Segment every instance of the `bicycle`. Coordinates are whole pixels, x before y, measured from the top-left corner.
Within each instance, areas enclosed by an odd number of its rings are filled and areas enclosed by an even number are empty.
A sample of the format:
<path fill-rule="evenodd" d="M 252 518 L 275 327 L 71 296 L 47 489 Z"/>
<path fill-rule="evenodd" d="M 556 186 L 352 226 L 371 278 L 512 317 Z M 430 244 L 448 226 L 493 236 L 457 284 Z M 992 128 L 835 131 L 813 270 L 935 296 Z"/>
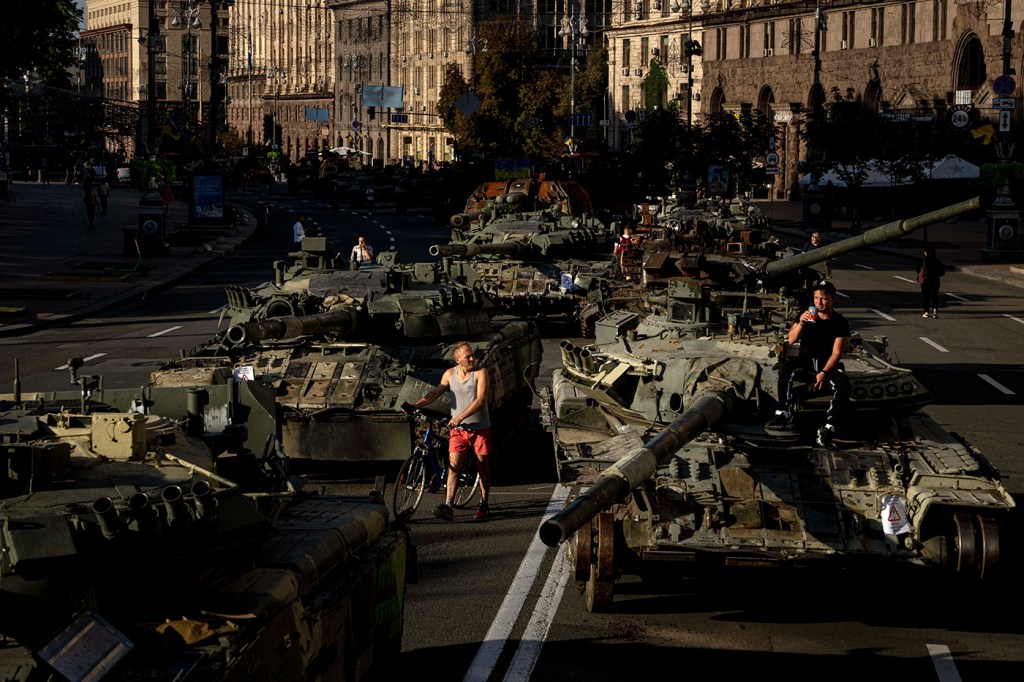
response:
<path fill-rule="evenodd" d="M 423 432 L 410 456 L 402 465 L 396 478 L 392 503 L 392 509 L 396 520 L 409 520 L 416 512 L 426 489 L 433 493 L 445 491 L 447 478 L 447 448 L 438 447 L 443 436 L 439 435 L 432 422 L 426 415 L 416 411 L 415 416 L 417 433 Z M 476 466 L 476 458 L 471 453 L 467 453 L 458 481 L 458 486 L 453 504 L 455 508 L 462 509 L 469 506 L 479 491 L 480 481 Z"/>

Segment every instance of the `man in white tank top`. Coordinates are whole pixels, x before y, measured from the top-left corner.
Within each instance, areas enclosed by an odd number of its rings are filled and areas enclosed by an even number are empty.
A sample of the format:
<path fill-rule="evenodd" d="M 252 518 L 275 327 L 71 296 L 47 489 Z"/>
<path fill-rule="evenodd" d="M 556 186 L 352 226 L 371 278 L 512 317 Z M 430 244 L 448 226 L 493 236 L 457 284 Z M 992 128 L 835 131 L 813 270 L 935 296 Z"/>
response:
<path fill-rule="evenodd" d="M 480 481 L 481 503 L 473 518 L 480 520 L 486 519 L 489 511 L 488 502 L 491 479 L 488 460 L 491 449 L 492 436 L 487 401 L 489 386 L 488 369 L 476 365 L 473 348 L 469 343 L 463 342 L 455 346 L 453 352 L 456 366 L 445 371 L 439 385 L 415 402 L 403 404 L 403 410 L 418 409 L 431 404 L 447 391 L 452 393 L 452 405 L 449 440 L 449 465 L 446 490 L 446 502 L 438 506 L 434 515 L 447 521 L 453 521 L 453 506 L 459 476 L 468 453 L 473 452 L 476 458 Z"/>

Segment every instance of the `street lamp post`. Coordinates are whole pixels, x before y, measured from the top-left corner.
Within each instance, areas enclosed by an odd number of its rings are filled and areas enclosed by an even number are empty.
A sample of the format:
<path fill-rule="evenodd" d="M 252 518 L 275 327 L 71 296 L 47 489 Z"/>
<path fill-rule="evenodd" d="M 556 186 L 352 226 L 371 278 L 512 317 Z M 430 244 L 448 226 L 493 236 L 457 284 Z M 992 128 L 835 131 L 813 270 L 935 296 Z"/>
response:
<path fill-rule="evenodd" d="M 570 125 L 569 148 L 570 154 L 575 155 L 577 144 L 575 134 L 575 73 L 577 66 L 577 47 L 583 44 L 588 34 L 586 23 L 586 17 L 582 15 L 574 15 L 572 7 L 569 14 L 562 19 L 562 27 L 558 34 L 569 41 L 571 51 L 570 72 Z"/>
<path fill-rule="evenodd" d="M 683 52 L 685 57 L 687 80 L 687 99 L 686 110 L 688 126 L 692 124 L 692 105 L 694 97 L 693 92 L 693 56 L 702 56 L 702 48 L 699 42 L 692 38 L 692 23 L 693 5 L 692 0 L 682 0 L 682 4 L 677 0 L 673 0 L 670 9 L 674 12 L 685 10 L 687 14 L 687 31 L 686 38 L 683 44 Z M 702 13 L 708 12 L 710 7 L 710 0 L 700 0 L 700 6 Z"/>
<path fill-rule="evenodd" d="M 275 83 L 274 100 L 274 104 L 272 122 L 272 145 L 276 151 L 279 151 L 278 129 L 277 124 L 280 89 L 281 83 L 287 79 L 287 72 L 285 68 L 278 66 L 274 66 L 269 69 L 267 78 Z"/>
<path fill-rule="evenodd" d="M 183 69 L 182 96 L 185 113 L 185 118 L 191 130 L 191 109 L 190 105 L 192 85 L 193 55 L 192 42 L 192 28 L 202 29 L 202 23 L 199 16 L 200 10 L 198 4 L 199 0 L 192 0 L 184 9 L 171 8 L 175 15 L 169 24 L 176 29 L 180 29 L 184 23 L 186 30 L 186 37 L 185 46 L 182 52 Z M 197 95 L 199 102 L 198 119 L 198 125 L 202 126 L 202 101 L 201 74 L 200 72 Z"/>

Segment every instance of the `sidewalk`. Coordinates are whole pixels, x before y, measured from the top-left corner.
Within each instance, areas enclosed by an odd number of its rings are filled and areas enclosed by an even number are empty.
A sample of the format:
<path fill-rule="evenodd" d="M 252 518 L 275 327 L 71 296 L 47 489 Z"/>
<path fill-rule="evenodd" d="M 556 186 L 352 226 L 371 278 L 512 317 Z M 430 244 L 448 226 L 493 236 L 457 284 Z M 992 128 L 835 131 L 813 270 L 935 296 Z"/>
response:
<path fill-rule="evenodd" d="M 107 217 L 97 214 L 94 229 L 88 229 L 81 185 L 18 183 L 14 184 L 14 201 L 0 203 L 0 336 L 14 336 L 28 333 L 43 326 L 76 320 L 179 280 L 195 270 L 233 250 L 250 236 L 257 226 L 254 217 L 240 210 L 237 224 L 229 228 L 188 230 L 186 203 L 174 199 L 168 209 L 167 242 L 172 245 L 166 255 L 140 257 L 134 252 L 126 256 L 124 229 L 137 229 L 140 191 L 130 187 L 111 187 Z"/>
<path fill-rule="evenodd" d="M 908 259 L 908 270 L 922 256 L 925 232 L 929 243 L 935 246 L 938 256 L 949 269 L 1024 288 L 1024 263 L 994 263 L 983 261 L 981 253 L 986 244 L 988 227 L 985 219 L 972 216 L 939 223 L 911 233 L 903 238 L 868 248 L 881 249 Z M 770 201 L 766 199 L 752 202 L 773 221 L 777 233 L 784 237 L 790 237 L 789 243 L 800 247 L 809 236 L 812 230 L 801 227 L 802 203 L 798 201 Z M 859 233 L 850 231 L 851 219 L 835 218 L 832 222 L 832 231 L 823 231 L 824 243 L 830 244 Z M 893 221 L 887 219 L 861 221 L 864 228 L 877 227 Z"/>

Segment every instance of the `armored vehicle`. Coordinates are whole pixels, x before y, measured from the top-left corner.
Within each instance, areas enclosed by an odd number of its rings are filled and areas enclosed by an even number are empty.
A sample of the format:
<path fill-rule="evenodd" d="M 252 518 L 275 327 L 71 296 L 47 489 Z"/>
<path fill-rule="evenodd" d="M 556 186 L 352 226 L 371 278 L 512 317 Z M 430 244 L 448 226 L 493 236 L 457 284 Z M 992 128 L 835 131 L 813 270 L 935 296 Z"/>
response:
<path fill-rule="evenodd" d="M 818 448 L 808 436 L 820 422 L 828 396 L 812 395 L 806 386 L 795 408 L 800 433 L 788 438 L 772 438 L 763 427 L 777 405 L 777 363 L 788 352 L 784 332 L 802 305 L 778 283 L 802 266 L 973 210 L 979 202 L 972 200 L 909 220 L 892 223 L 816 251 L 765 262 L 754 260 L 721 268 L 719 281 L 681 277 L 669 280 L 667 290 L 646 319 L 621 310 L 598 322 L 596 344 L 580 347 L 564 341 L 561 364 L 545 403 L 546 421 L 554 435 L 559 478 L 568 484 L 590 487 L 540 528 L 541 539 L 552 547 L 570 538 L 576 578 L 592 611 L 611 607 L 615 577 L 625 573 L 643 574 L 669 564 L 676 570 L 886 560 L 943 566 L 965 575 L 987 577 L 997 570 L 1000 557 L 1000 524 L 1014 503 L 991 466 L 977 450 L 917 411 L 931 396 L 911 372 L 890 361 L 884 338 L 868 342 L 854 335 L 842 360 L 854 391 L 836 449 Z M 724 289 L 725 273 L 736 279 L 732 291 Z"/>
<path fill-rule="evenodd" d="M 490 304 L 478 289 L 447 281 L 435 263 L 399 265 L 395 253 L 380 254 L 377 265 L 356 270 L 336 269 L 337 262 L 325 240 L 320 250 L 303 251 L 292 265 L 278 264 L 276 282 L 258 290 L 230 287 L 225 315 L 230 321 L 209 343 L 186 352 L 181 359 L 160 368 L 151 377 L 152 386 L 180 388 L 223 384 L 237 376 L 269 388 L 277 407 L 283 451 L 294 461 L 404 461 L 412 451 L 413 433 L 408 417 L 399 410 L 402 403 L 418 400 L 438 383 L 444 371 L 453 365 L 452 350 L 456 342 L 467 341 L 475 347 L 478 362 L 489 370 L 492 387 L 490 411 L 497 442 L 511 442 L 528 418 L 541 351 L 539 336 L 533 324 L 516 320 L 492 320 Z M 445 396 L 425 411 L 436 416 L 450 412 Z"/>
<path fill-rule="evenodd" d="M 584 335 L 592 335 L 593 320 L 604 310 L 603 301 L 625 284 L 618 276 L 612 253 L 614 238 L 612 230 L 596 219 L 571 217 L 554 208 L 538 211 L 520 212 L 518 204 L 498 197 L 476 221 L 453 229 L 451 244 L 431 246 L 430 254 L 443 257 L 441 267 L 449 279 L 481 290 L 494 305 L 505 313 L 530 319 L 549 318 L 580 320 Z"/>
<path fill-rule="evenodd" d="M 564 214 L 575 217 L 581 217 L 595 214 L 590 194 L 576 181 L 565 179 L 550 179 L 542 174 L 537 176 L 485 182 L 478 186 L 467 200 L 463 212 L 451 217 L 452 226 L 459 227 L 473 221 L 482 213 L 487 211 L 490 204 L 499 198 L 518 205 L 522 211 L 537 211 L 556 207 Z"/>
<path fill-rule="evenodd" d="M 392 525 L 381 488 L 365 496 L 332 496 L 304 491 L 270 436 L 258 451 L 246 449 L 243 416 L 274 404 L 257 384 L 237 383 L 202 389 L 205 401 L 162 389 L 103 391 L 96 377 L 73 377 L 82 391 L 0 396 L 0 642 L 0 680 L 253 680 L 365 679 L 400 652 L 407 562 L 412 557 L 406 531 Z M 234 424 L 213 425 L 197 409 L 201 401 L 210 414 L 232 415 Z"/>

